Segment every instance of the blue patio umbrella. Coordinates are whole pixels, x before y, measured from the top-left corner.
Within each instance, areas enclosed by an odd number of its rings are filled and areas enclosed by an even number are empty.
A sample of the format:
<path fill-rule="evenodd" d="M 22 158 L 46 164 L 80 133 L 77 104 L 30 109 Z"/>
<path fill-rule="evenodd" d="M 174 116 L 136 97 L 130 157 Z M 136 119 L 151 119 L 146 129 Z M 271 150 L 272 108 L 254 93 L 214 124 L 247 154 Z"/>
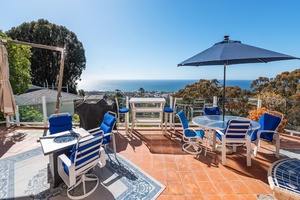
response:
<path fill-rule="evenodd" d="M 295 59 L 299 59 L 299 58 L 280 53 L 260 48 L 244 44 L 239 41 L 229 40 L 229 36 L 225 35 L 223 41 L 217 43 L 211 47 L 192 57 L 178 64 L 178 66 L 197 66 L 195 67 L 210 65 L 224 65 L 224 73 L 223 96 L 223 119 L 224 121 L 225 109 L 225 103 L 226 69 L 227 65 L 235 64 L 258 63 L 265 63 L 275 61 Z"/>

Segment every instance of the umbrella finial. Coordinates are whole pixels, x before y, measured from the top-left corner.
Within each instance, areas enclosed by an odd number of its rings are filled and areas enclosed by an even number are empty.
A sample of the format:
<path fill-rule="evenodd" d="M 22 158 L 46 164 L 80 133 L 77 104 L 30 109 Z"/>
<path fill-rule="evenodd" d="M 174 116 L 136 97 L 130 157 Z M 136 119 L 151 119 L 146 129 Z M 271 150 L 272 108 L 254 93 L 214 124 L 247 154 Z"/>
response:
<path fill-rule="evenodd" d="M 224 38 L 224 40 L 228 41 L 229 39 L 229 35 L 225 35 Z"/>

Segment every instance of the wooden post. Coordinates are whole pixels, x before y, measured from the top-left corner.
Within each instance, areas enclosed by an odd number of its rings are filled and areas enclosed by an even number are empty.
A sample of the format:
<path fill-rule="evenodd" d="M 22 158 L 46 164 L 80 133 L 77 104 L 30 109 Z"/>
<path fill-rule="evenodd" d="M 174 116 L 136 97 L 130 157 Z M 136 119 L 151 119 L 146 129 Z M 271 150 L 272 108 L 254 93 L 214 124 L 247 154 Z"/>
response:
<path fill-rule="evenodd" d="M 62 84 L 63 78 L 64 68 L 64 64 L 65 50 L 61 51 L 61 59 L 60 68 L 59 81 L 58 88 L 57 99 L 56 103 L 55 114 L 58 114 L 59 110 L 60 99 L 61 95 Z M 66 47 L 65 45 L 64 50 Z"/>

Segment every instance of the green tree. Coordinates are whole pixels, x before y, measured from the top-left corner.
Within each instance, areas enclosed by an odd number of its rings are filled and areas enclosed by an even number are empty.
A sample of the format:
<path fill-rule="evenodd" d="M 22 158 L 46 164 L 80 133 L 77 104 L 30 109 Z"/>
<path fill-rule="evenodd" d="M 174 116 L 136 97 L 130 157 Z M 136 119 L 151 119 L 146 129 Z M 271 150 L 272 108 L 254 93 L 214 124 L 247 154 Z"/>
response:
<path fill-rule="evenodd" d="M 288 98 L 296 93 L 300 88 L 300 69 L 297 69 L 291 72 L 283 72 L 274 78 L 259 77 L 259 78 L 253 81 L 250 87 L 253 88 L 253 91 L 258 94 L 258 93 L 265 92 L 273 92 L 282 96 L 286 98 Z"/>
<path fill-rule="evenodd" d="M 210 80 L 200 79 L 199 81 L 192 84 L 187 84 L 184 89 L 180 89 L 174 96 L 188 99 L 208 98 L 210 98 L 212 101 L 213 96 L 220 96 L 220 88 L 218 85 L 219 81 L 218 83 L 217 79 Z"/>
<path fill-rule="evenodd" d="M 4 43 L 5 46 L 8 52 L 9 72 L 9 78 L 14 94 L 19 94 L 23 93 L 27 91 L 30 85 L 31 78 L 30 73 L 30 60 L 29 60 L 32 54 L 29 46 L 13 44 L 8 43 Z M 0 36 L 4 39 L 10 39 L 3 33 L 0 29 Z"/>
<path fill-rule="evenodd" d="M 29 23 L 25 22 L 18 27 L 14 27 L 7 31 L 7 35 L 14 39 L 22 41 L 46 45 L 62 47 L 66 46 L 66 53 L 64 66 L 63 85 L 64 86 L 68 85 L 70 93 L 76 93 L 77 80 L 79 80 L 82 73 L 86 66 L 85 52 L 82 43 L 77 38 L 76 34 L 66 28 L 66 27 L 53 24 L 44 19 L 40 19 L 36 22 L 33 21 Z M 33 54 L 31 60 L 31 67 L 32 83 L 39 86 L 43 86 L 46 83 L 51 84 L 53 83 L 57 85 L 59 80 L 60 60 L 61 57 L 60 52 L 37 48 L 32 48 Z"/>

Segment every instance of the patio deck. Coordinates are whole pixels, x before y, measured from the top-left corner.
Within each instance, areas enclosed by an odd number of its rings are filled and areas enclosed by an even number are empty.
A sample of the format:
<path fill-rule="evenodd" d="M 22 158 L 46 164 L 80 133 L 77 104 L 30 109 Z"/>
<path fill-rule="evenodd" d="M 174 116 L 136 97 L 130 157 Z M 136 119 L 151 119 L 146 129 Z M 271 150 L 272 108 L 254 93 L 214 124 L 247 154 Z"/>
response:
<path fill-rule="evenodd" d="M 247 168 L 246 161 L 245 149 L 241 148 L 237 148 L 237 153 L 227 156 L 227 166 L 221 165 L 221 155 L 208 150 L 206 158 L 202 153 L 197 156 L 190 155 L 181 151 L 181 138 L 173 135 L 163 136 L 161 130 L 157 128 L 136 128 L 131 136 L 126 135 L 124 130 L 121 129 L 116 135 L 117 145 L 117 152 L 121 154 L 138 166 L 157 180 L 166 186 L 166 188 L 158 199 L 183 199 L 187 200 L 194 199 L 216 199 L 223 200 L 228 199 L 232 200 L 239 199 L 255 200 L 260 199 L 273 199 L 273 193 L 269 186 L 267 179 L 267 170 L 272 163 L 278 160 L 275 155 L 271 150 L 274 146 L 263 142 L 256 158 L 252 157 L 252 166 Z M 0 129 L 0 157 L 5 158 L 40 146 L 36 139 L 43 134 L 44 129 L 8 129 L 2 126 Z M 281 149 L 285 149 L 285 153 L 290 149 L 300 149 L 300 144 L 299 137 L 284 135 L 281 138 Z M 178 133 L 182 132 L 179 129 Z M 299 154 L 292 155 L 300 156 Z"/>

